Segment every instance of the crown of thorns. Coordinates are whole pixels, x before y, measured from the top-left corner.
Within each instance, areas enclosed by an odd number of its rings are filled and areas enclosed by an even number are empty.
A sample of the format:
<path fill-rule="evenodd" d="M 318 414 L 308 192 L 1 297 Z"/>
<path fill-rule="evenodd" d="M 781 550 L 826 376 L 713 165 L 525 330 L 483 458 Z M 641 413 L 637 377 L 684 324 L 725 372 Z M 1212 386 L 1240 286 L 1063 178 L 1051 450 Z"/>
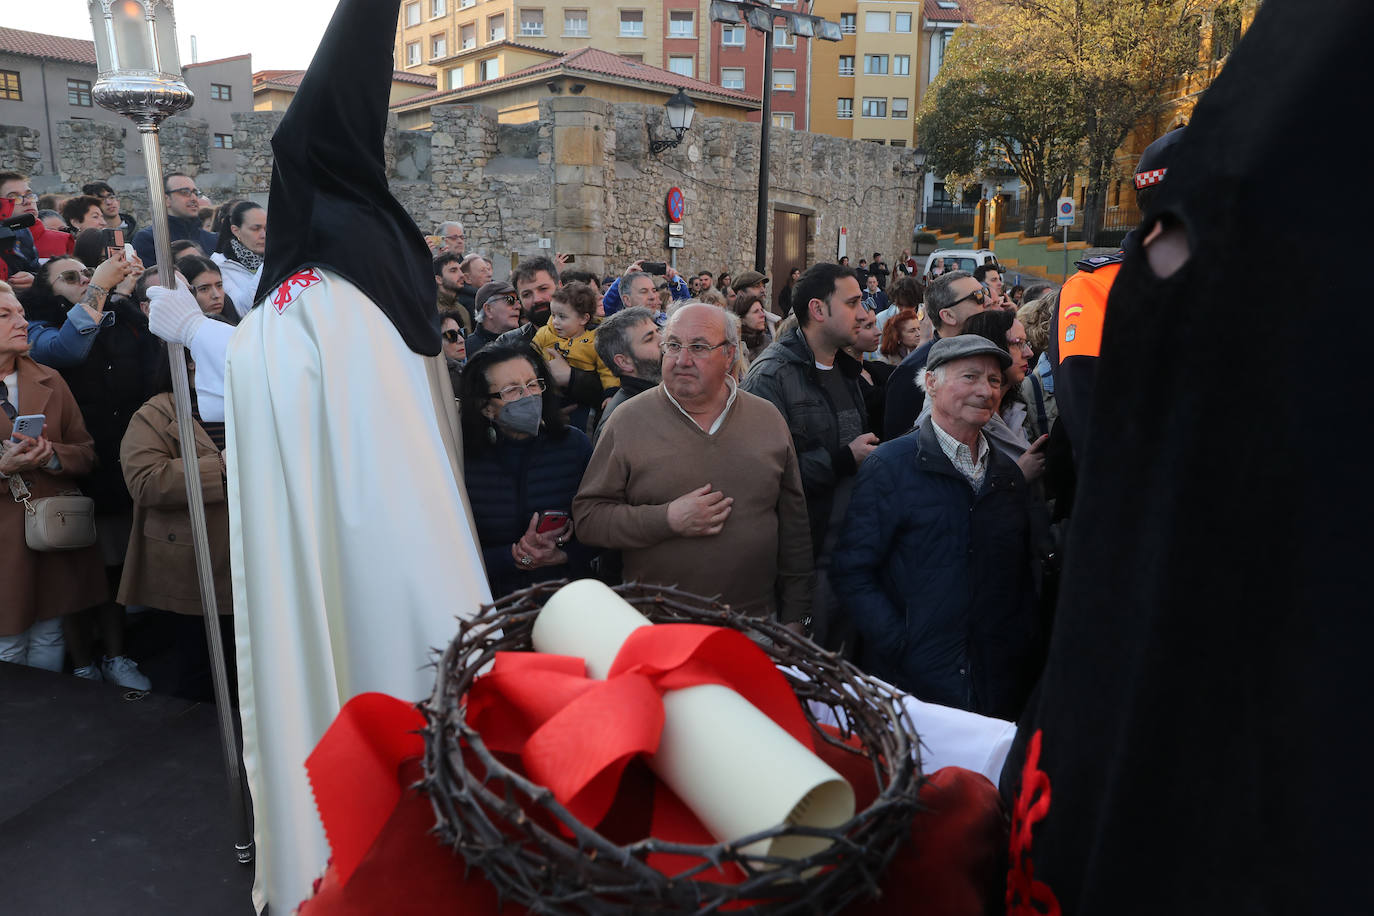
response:
<path fill-rule="evenodd" d="M 693 623 L 734 628 L 753 638 L 780 667 L 799 699 L 817 740 L 868 758 L 879 789 L 874 802 L 835 830 L 785 825 L 732 842 L 699 847 L 649 838 L 621 846 L 575 818 L 545 789 L 507 767 L 466 722 L 466 694 L 497 652 L 530 650 L 532 624 L 548 598 L 566 582 L 551 582 L 514 593 L 460 623 L 458 636 L 442 654 L 434 694 L 420 707 L 427 721 L 424 786 L 435 808 L 437 836 L 483 872 L 502 897 L 542 914 L 706 914 L 733 904 L 731 912 L 746 914 L 834 913 L 856 900 L 876 895 L 884 869 L 909 833 L 921 782 L 917 735 L 903 709 L 901 694 L 773 621 L 736 614 L 727 606 L 671 588 L 639 585 L 617 586 L 617 593 L 654 623 Z M 741 850 L 757 841 L 787 835 L 823 836 L 834 841 L 822 851 L 800 861 L 746 854 Z M 700 863 L 672 877 L 646 864 L 653 853 L 692 856 Z M 726 863 L 736 864 L 746 877 L 738 884 L 715 883 L 698 876 Z M 812 703 L 829 708 L 840 725 L 836 734 L 819 726 Z M 845 742 L 856 735 L 859 748 Z"/>

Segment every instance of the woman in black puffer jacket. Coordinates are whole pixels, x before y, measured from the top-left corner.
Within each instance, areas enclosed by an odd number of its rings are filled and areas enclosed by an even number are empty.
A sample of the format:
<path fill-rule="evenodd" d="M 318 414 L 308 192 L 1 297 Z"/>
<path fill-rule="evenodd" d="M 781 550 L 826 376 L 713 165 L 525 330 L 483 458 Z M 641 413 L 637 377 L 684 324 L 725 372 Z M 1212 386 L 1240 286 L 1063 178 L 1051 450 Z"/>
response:
<path fill-rule="evenodd" d="M 492 344 L 471 356 L 463 370 L 460 393 L 464 442 L 464 476 L 493 599 L 542 581 L 588 576 L 594 551 L 575 540 L 569 512 L 593 449 L 585 434 L 563 423 L 555 398 L 544 395 L 553 388 L 544 362 L 525 345 L 501 346 Z M 553 516 L 541 527 L 541 512 L 564 512 L 564 517 Z"/>

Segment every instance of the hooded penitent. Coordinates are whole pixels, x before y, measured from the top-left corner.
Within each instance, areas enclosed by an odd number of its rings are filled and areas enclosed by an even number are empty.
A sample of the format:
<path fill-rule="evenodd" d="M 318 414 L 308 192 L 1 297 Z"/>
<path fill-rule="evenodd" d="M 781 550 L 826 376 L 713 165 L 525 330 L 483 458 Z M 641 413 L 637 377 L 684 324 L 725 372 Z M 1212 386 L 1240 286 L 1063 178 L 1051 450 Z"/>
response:
<path fill-rule="evenodd" d="M 1009 914 L 1346 913 L 1368 910 L 1373 804 L 1366 785 L 1374 628 L 1364 571 L 1374 550 L 1367 450 L 1368 304 L 1338 259 L 1325 269 L 1291 268 L 1322 230 L 1294 213 L 1350 149 L 1352 103 L 1374 92 L 1374 6 L 1364 0 L 1269 0 L 1198 105 L 1141 228 L 1144 237 L 1160 217 L 1186 239 L 1188 258 L 1175 272 L 1153 267 L 1139 241 L 1127 250 L 1108 309 L 1049 659 L 1003 775 L 1014 818 Z M 1338 212 L 1363 213 L 1374 207 L 1372 186 L 1356 181 L 1342 188 Z"/>
<path fill-rule="evenodd" d="M 458 472 L 453 394 L 439 347 L 433 276 L 421 235 L 386 189 L 382 147 L 398 0 L 342 0 L 301 88 L 273 141 L 278 155 L 270 197 L 267 260 L 258 306 L 248 313 L 228 344 L 226 379 L 231 555 L 245 768 L 253 798 L 257 852 L 256 904 L 287 914 L 305 897 L 330 857 L 305 772 L 304 762 L 344 701 L 371 690 L 414 701 L 430 694 L 429 650 L 452 639 L 455 615 L 468 615 L 490 597 Z"/>
<path fill-rule="evenodd" d="M 355 285 L 387 316 L 411 351 L 431 357 L 441 352 L 432 261 L 422 233 L 388 189 L 384 155 L 394 36 L 399 0 L 341 0 L 311 64 L 272 139 L 274 161 L 268 208 L 267 253 L 255 303 L 306 267 L 327 268 Z"/>

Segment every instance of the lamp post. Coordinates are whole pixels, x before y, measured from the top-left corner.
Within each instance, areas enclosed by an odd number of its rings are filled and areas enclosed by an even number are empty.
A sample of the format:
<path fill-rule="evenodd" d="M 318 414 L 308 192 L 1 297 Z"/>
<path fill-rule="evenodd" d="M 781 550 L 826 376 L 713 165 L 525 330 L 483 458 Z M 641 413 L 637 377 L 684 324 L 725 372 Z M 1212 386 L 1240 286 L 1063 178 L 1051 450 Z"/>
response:
<path fill-rule="evenodd" d="M 774 23 L 781 19 L 790 34 L 832 41 L 842 40 L 840 25 L 810 14 L 789 12 L 752 0 L 711 0 L 710 15 L 713 22 L 737 25 L 745 23 L 753 30 L 765 35 L 758 189 L 756 223 L 755 271 L 766 274 L 767 252 L 767 224 L 769 204 L 768 186 L 770 162 L 770 137 L 772 110 L 773 44 Z"/>
<path fill-rule="evenodd" d="M 88 0 L 97 59 L 98 79 L 91 96 L 96 103 L 135 122 L 141 135 L 149 187 L 159 284 L 173 289 L 175 285 L 160 155 L 159 126 L 165 118 L 192 106 L 195 97 L 183 80 L 176 43 L 175 20 L 171 0 Z M 252 862 L 253 854 L 226 675 L 200 478 L 198 473 L 185 473 L 185 478 L 194 547 L 236 840 L 236 856 L 240 863 Z M 196 455 L 189 384 L 183 347 L 168 345 L 182 456 Z"/>
<path fill-rule="evenodd" d="M 695 111 L 695 104 L 686 94 L 684 90 L 680 89 L 665 103 L 669 127 L 676 132 L 675 139 L 667 140 L 650 139 L 650 151 L 655 155 L 665 150 L 676 147 L 681 143 L 685 133 L 691 126 Z"/>

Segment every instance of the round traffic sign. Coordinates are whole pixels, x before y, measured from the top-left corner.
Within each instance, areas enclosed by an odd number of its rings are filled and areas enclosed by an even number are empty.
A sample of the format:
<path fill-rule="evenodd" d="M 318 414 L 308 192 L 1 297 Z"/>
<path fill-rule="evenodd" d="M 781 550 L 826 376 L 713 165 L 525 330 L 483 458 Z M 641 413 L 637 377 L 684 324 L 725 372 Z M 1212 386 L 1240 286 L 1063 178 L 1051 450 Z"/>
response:
<path fill-rule="evenodd" d="M 1060 203 L 1060 212 L 1066 215 L 1072 214 L 1074 211 L 1074 205 L 1071 200 L 1067 200 Z"/>
<path fill-rule="evenodd" d="M 667 197 L 667 214 L 670 220 L 675 223 L 682 220 L 685 206 L 684 197 L 682 191 L 677 187 L 672 187 L 669 191 Z"/>

